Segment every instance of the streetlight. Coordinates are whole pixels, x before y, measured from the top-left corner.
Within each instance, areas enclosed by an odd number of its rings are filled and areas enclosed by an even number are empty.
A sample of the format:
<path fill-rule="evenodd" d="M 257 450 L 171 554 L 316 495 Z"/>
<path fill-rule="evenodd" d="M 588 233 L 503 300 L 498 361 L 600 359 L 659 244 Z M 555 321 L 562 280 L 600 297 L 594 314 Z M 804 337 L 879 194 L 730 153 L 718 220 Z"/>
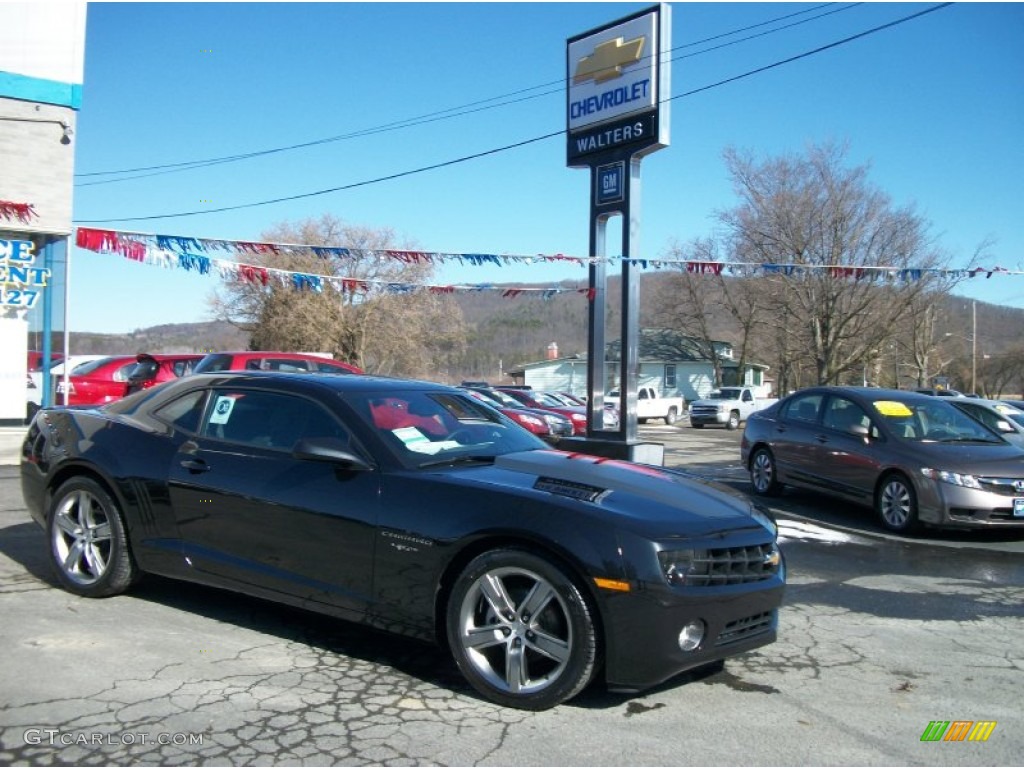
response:
<path fill-rule="evenodd" d="M 947 337 L 957 337 L 966 341 L 970 341 L 972 346 L 972 367 L 971 394 L 977 393 L 976 382 L 977 344 L 976 305 L 976 301 L 972 301 L 972 334 L 969 338 L 950 332 L 943 334 Z"/>

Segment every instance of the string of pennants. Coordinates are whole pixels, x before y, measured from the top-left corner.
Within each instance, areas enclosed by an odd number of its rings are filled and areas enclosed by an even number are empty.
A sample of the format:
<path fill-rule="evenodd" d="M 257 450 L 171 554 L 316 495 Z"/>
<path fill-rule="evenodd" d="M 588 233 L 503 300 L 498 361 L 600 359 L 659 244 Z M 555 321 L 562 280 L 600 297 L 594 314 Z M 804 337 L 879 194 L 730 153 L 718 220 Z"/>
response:
<path fill-rule="evenodd" d="M 373 249 L 213 239 L 171 235 L 149 234 L 79 227 L 76 231 L 76 246 L 93 252 L 117 254 L 136 262 L 220 276 L 224 280 L 268 285 L 272 283 L 321 293 L 326 285 L 344 293 L 366 292 L 375 287 L 390 293 L 409 293 L 419 290 L 440 294 L 489 291 L 499 292 L 503 297 L 536 296 L 546 298 L 565 293 L 579 293 L 593 300 L 595 292 L 588 288 L 542 287 L 509 288 L 487 283 L 440 285 L 370 280 L 300 272 L 244 263 L 237 259 L 252 255 L 313 255 L 319 258 L 357 261 L 365 258 L 392 259 L 407 263 L 415 263 L 505 266 L 514 263 L 569 263 L 584 267 L 601 262 L 619 264 L 628 260 L 621 257 L 581 257 L 552 254 L 523 255 L 474 253 L 451 253 L 401 249 Z M 912 282 L 931 275 L 957 279 L 1005 275 L 1022 275 L 1024 271 L 999 267 L 962 269 L 903 268 L 880 266 L 856 266 L 757 263 L 662 259 L 629 258 L 628 262 L 646 269 L 678 269 L 694 274 L 747 276 L 774 275 L 797 276 L 813 270 L 826 270 L 831 277 L 858 280 Z M 216 253 L 232 254 L 235 258 L 215 258 Z"/>

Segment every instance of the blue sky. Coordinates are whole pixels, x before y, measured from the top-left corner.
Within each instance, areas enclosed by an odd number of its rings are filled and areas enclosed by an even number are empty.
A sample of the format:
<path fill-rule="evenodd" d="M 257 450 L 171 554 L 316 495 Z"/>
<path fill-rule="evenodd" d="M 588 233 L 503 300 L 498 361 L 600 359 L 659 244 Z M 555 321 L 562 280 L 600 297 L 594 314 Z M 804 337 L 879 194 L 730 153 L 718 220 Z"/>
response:
<path fill-rule="evenodd" d="M 428 251 L 587 255 L 589 172 L 566 168 L 564 138 L 556 137 L 453 166 L 316 197 L 234 211 L 136 221 L 130 219 L 240 205 L 360 182 L 499 148 L 564 129 L 565 40 L 650 5 L 650 3 L 89 3 L 83 100 L 76 133 L 75 222 L 90 227 L 235 240 L 255 240 L 274 223 L 331 213 L 351 224 L 394 229 L 400 240 Z M 674 244 L 715 233 L 714 213 L 737 203 L 720 154 L 729 144 L 766 156 L 801 151 L 810 142 L 847 141 L 851 164 L 871 164 L 870 180 L 900 205 L 914 205 L 955 267 L 963 266 L 981 242 L 994 241 L 982 264 L 1024 270 L 1024 3 L 959 3 L 822 53 L 672 102 L 672 145 L 643 160 L 640 253 L 655 259 Z M 683 3 L 673 3 L 673 96 L 692 91 L 930 8 L 932 3 Z M 118 333 L 157 324 L 209 319 L 208 300 L 217 278 L 133 263 L 121 257 L 73 249 L 71 330 Z M 419 125 L 206 168 L 101 184 L 112 176 L 84 175 L 254 152 L 361 131 L 513 93 L 514 103 Z M 435 283 L 587 281 L 582 266 L 529 265 L 501 267 L 444 266 Z M 1024 308 L 1024 276 L 996 276 L 965 285 L 959 292 L 970 298 Z"/>

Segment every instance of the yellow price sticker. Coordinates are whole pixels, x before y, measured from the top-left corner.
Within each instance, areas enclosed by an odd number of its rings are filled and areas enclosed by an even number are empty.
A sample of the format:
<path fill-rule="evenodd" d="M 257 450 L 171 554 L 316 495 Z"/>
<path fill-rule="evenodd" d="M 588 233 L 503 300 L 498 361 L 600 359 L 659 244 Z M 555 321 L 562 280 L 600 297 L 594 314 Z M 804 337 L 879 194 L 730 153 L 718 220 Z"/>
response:
<path fill-rule="evenodd" d="M 873 404 L 876 410 L 882 415 L 888 417 L 908 417 L 912 416 L 912 411 L 904 403 L 893 401 L 875 401 Z"/>

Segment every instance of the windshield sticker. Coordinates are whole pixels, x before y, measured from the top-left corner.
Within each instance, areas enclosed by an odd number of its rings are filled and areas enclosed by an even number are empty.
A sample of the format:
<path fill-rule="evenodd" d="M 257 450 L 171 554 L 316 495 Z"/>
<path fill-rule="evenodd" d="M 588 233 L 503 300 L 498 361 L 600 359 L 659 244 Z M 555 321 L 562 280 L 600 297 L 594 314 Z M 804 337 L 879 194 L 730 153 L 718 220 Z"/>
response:
<path fill-rule="evenodd" d="M 233 410 L 236 399 L 231 396 L 218 396 L 213 412 L 210 418 L 210 423 L 213 424 L 223 425 L 227 423 Z"/>
<path fill-rule="evenodd" d="M 429 438 L 416 427 L 409 426 L 393 429 L 392 433 L 408 448 L 415 450 L 414 446 L 418 444 L 429 442 Z"/>
<path fill-rule="evenodd" d="M 875 401 L 873 404 L 876 410 L 882 415 L 888 417 L 909 417 L 913 415 L 912 411 L 903 403 L 892 401 Z"/>

